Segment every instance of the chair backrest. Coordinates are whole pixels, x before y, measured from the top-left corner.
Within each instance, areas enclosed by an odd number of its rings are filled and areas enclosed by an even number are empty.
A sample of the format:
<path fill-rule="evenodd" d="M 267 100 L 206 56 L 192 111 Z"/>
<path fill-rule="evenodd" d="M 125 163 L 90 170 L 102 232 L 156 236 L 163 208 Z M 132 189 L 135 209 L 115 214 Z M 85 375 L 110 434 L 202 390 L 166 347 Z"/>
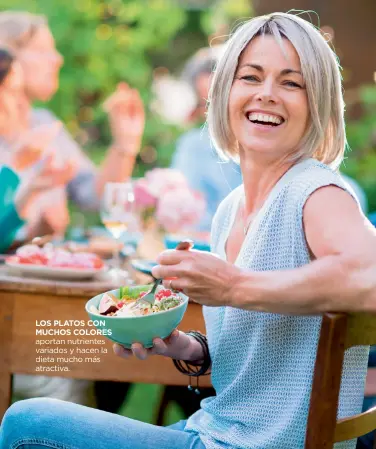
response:
<path fill-rule="evenodd" d="M 315 365 L 307 426 L 305 449 L 332 449 L 335 442 L 352 439 L 376 429 L 376 409 L 348 418 L 336 421 L 344 353 L 347 348 L 360 345 L 376 345 L 376 315 L 361 313 L 346 314 L 342 313 L 325 313 L 323 317 Z"/>

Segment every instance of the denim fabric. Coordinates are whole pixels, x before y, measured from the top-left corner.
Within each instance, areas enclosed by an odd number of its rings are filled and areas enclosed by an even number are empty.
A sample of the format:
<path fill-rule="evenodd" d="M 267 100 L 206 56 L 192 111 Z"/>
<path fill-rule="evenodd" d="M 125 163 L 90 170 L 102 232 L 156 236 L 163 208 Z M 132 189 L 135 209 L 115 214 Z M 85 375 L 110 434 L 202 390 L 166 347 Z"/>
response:
<path fill-rule="evenodd" d="M 0 449 L 40 449 L 44 448 L 63 449 L 150 449 L 154 448 L 173 449 L 206 449 L 197 433 L 185 431 L 185 420 L 168 427 L 161 427 L 71 403 L 54 399 L 36 398 L 17 402 L 10 407 L 4 417 L 0 430 Z"/>

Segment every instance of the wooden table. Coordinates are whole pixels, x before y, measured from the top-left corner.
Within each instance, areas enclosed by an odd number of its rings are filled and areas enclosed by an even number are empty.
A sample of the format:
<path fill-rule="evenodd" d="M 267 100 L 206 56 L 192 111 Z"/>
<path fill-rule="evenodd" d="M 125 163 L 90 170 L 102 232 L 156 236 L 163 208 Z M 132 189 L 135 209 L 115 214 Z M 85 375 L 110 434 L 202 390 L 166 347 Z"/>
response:
<path fill-rule="evenodd" d="M 36 332 L 42 320 L 59 320 L 63 325 L 65 320 L 85 320 L 84 327 L 70 326 L 60 328 L 73 330 L 80 328 L 82 333 L 94 328 L 87 325 L 88 317 L 84 308 L 86 301 L 97 294 L 116 287 L 109 281 L 72 282 L 44 280 L 9 276 L 3 266 L 0 270 L 0 419 L 10 404 L 11 396 L 11 380 L 13 374 L 38 374 L 83 379 L 122 381 L 178 385 L 187 385 L 189 379 L 177 371 L 169 358 L 153 357 L 145 361 L 134 359 L 125 360 L 113 355 L 112 343 L 102 336 L 38 336 Z M 65 363 L 71 371 L 54 373 L 44 372 L 36 372 L 36 365 L 50 366 L 54 364 L 36 362 L 36 348 L 45 346 L 35 344 L 37 340 L 54 339 L 97 339 L 105 340 L 105 345 L 100 347 L 107 349 L 107 354 L 100 353 L 100 363 L 85 362 L 86 357 L 91 358 L 92 354 L 82 355 L 83 362 Z M 193 329 L 204 331 L 204 324 L 201 308 L 198 304 L 190 303 L 179 329 L 186 330 Z M 63 349 L 67 348 L 69 353 L 74 346 L 66 344 L 60 345 L 49 345 Z M 208 375 L 202 379 L 201 385 L 210 385 L 210 380 Z M 46 358 L 52 354 L 40 354 Z M 58 354 L 63 358 L 70 355 Z M 59 325 L 50 327 L 56 329 Z M 89 348 L 93 345 L 83 346 Z"/>

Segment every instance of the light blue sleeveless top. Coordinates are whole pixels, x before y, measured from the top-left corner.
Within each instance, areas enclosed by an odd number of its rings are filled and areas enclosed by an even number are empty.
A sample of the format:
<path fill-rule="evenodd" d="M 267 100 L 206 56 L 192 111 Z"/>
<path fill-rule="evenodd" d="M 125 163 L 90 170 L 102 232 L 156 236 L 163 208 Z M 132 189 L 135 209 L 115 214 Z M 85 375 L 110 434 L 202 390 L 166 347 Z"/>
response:
<path fill-rule="evenodd" d="M 207 449 L 221 448 L 278 449 L 303 449 L 305 436 L 313 372 L 321 323 L 321 316 L 292 316 L 243 310 L 229 307 L 203 307 L 212 362 L 212 382 L 217 395 L 201 401 L 201 409 L 187 420 L 186 430 L 198 432 Z M 251 225 L 235 264 L 241 268 L 259 271 L 291 269 L 310 263 L 310 258 L 303 227 L 303 206 L 310 195 L 321 186 L 336 185 L 352 193 L 337 173 L 315 160 L 309 159 L 295 165 L 279 180 Z M 348 350 L 345 355 L 340 395 L 339 418 L 361 413 L 369 347 L 356 347 Z M 241 185 L 222 202 L 213 221 L 212 234 L 212 250 L 225 260 L 225 245 L 244 191 Z M 356 441 L 337 443 L 335 449 L 355 449 Z"/>

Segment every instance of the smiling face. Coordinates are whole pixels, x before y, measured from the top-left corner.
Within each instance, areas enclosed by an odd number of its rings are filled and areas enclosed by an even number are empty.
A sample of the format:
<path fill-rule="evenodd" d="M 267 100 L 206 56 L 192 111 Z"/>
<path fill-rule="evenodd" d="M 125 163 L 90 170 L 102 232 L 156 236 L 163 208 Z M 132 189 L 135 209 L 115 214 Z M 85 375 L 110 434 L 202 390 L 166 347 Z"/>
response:
<path fill-rule="evenodd" d="M 64 60 L 56 48 L 54 39 L 48 27 L 45 25 L 38 28 L 28 43 L 18 52 L 17 57 L 21 64 L 25 75 L 25 86 L 27 94 L 31 100 L 47 101 L 54 95 L 58 88 L 59 82 L 59 72 Z"/>
<path fill-rule="evenodd" d="M 228 109 L 232 133 L 239 144 L 239 153 L 251 151 L 264 154 L 275 159 L 281 158 L 295 151 L 306 130 L 309 116 L 308 102 L 299 57 L 294 47 L 287 39 L 283 39 L 284 52 L 273 36 L 265 35 L 254 38 L 241 54 L 230 93 Z"/>

